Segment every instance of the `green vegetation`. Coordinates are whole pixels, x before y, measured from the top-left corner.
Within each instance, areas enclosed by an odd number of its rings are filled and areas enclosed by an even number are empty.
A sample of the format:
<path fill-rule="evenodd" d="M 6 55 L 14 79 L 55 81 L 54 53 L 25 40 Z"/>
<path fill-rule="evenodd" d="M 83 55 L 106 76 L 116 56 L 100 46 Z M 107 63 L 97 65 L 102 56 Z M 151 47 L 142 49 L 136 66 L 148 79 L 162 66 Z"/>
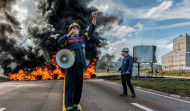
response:
<path fill-rule="evenodd" d="M 108 68 L 113 68 L 113 63 L 112 65 L 114 58 L 115 60 L 115 55 L 111 55 L 107 53 L 108 54 L 103 55 L 98 61 L 97 66 L 98 69 L 106 69 L 107 67 L 108 66 L 110 67 Z"/>
<path fill-rule="evenodd" d="M 132 84 L 136 86 L 139 86 L 145 88 L 152 89 L 168 93 L 174 94 L 178 94 L 184 96 L 189 96 L 190 98 L 190 80 L 180 79 L 157 79 L 143 78 L 139 79 L 141 78 L 137 79 L 132 79 Z"/>
<path fill-rule="evenodd" d="M 186 77 L 190 77 L 190 72 L 185 71 L 181 70 L 183 71 L 160 71 L 158 75 L 163 76 L 177 76 Z"/>
<path fill-rule="evenodd" d="M 120 73 L 96 73 L 96 75 L 108 76 L 111 75 L 120 75 Z"/>
<path fill-rule="evenodd" d="M 2 74 L 0 74 L 0 77 L 4 77 L 4 75 Z"/>
<path fill-rule="evenodd" d="M 190 72 L 182 70 L 180 71 L 164 71 L 158 70 L 159 74 L 158 72 L 158 76 L 179 76 L 186 77 L 190 77 Z M 140 68 L 140 72 L 142 72 L 148 75 L 151 75 L 152 71 L 151 73 L 151 68 Z M 155 70 L 153 70 L 154 72 L 155 75 Z"/>
<path fill-rule="evenodd" d="M 4 77 L 4 75 L 2 74 L 0 74 L 0 82 L 5 82 L 7 80 L 1 78 Z"/>
<path fill-rule="evenodd" d="M 152 73 L 152 72 L 151 68 L 140 68 L 140 72 L 142 72 L 148 75 L 151 75 Z M 153 73 L 155 74 L 155 70 L 153 70 L 154 72 Z M 137 70 L 138 72 L 138 69 Z"/>
<path fill-rule="evenodd" d="M 134 86 L 138 86 L 144 88 L 151 89 L 167 93 L 180 95 L 182 96 L 186 96 L 190 97 L 190 80 L 180 79 L 165 79 L 161 78 L 163 79 L 147 78 L 133 78 L 131 81 Z M 111 80 L 111 81 L 121 84 L 121 80 Z"/>

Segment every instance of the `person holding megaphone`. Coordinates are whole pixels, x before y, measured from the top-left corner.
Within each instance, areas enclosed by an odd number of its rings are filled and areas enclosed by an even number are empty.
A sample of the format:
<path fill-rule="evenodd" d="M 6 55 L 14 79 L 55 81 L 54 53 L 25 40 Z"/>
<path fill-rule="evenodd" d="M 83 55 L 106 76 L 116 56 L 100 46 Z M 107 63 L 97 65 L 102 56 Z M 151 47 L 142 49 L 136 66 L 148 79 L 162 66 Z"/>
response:
<path fill-rule="evenodd" d="M 83 80 L 83 73 L 87 67 L 86 65 L 85 52 L 85 41 L 90 39 L 90 38 L 95 30 L 96 25 L 97 13 L 98 12 L 92 12 L 92 23 L 89 28 L 88 30 L 83 36 L 79 37 L 79 32 L 81 28 L 79 24 L 75 23 L 75 22 L 70 25 L 69 30 L 68 28 L 69 33 L 63 36 L 58 39 L 58 44 L 62 47 L 66 48 L 72 51 L 75 57 L 75 59 L 74 63 L 71 67 L 66 69 L 65 82 L 65 106 L 67 110 L 68 111 L 78 111 L 78 104 L 79 104 L 82 92 Z"/>

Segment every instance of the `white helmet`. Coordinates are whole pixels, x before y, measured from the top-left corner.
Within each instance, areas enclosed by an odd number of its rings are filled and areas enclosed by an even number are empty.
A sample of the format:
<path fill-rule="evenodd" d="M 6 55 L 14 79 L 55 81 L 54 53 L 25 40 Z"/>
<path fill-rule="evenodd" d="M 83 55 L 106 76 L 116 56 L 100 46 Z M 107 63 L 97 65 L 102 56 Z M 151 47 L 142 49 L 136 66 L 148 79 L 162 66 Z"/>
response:
<path fill-rule="evenodd" d="M 123 51 L 128 52 L 129 52 L 129 48 L 125 47 L 126 48 L 123 48 L 121 52 L 125 52 Z"/>

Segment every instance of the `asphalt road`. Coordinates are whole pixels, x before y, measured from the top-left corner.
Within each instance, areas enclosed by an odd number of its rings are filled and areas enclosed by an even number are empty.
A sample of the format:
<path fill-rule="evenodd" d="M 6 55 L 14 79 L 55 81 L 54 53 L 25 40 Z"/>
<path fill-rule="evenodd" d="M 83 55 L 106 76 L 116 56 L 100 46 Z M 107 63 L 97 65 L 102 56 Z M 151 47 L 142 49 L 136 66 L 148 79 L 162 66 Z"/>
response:
<path fill-rule="evenodd" d="M 137 89 L 135 89 L 137 96 L 136 98 L 131 98 L 131 94 L 127 97 L 121 97 L 118 95 L 122 93 L 122 86 L 114 83 L 94 79 L 94 80 L 84 80 L 83 92 L 80 105 L 82 106 L 83 111 L 145 111 L 143 110 L 150 111 L 190 111 L 190 101 L 185 101 L 183 100 L 161 95 Z M 0 111 L 62 111 L 63 101 L 63 86 L 64 80 L 54 80 L 50 81 L 20 81 L 0 82 Z"/>
<path fill-rule="evenodd" d="M 83 111 L 145 111 L 143 110 L 150 111 L 190 111 L 190 101 L 185 101 L 166 96 L 161 95 L 137 89 L 135 89 L 135 90 L 137 97 L 132 99 L 131 95 L 128 89 L 128 97 L 121 97 L 118 95 L 122 93 L 122 87 L 121 85 L 108 82 L 100 80 L 86 80 L 84 83 L 82 99 L 81 100 L 81 104 Z"/>
<path fill-rule="evenodd" d="M 50 81 L 19 81 L 1 82 L 0 85 L 0 111 L 62 111 L 62 105 L 63 85 L 63 81 L 61 80 L 55 80 Z"/>

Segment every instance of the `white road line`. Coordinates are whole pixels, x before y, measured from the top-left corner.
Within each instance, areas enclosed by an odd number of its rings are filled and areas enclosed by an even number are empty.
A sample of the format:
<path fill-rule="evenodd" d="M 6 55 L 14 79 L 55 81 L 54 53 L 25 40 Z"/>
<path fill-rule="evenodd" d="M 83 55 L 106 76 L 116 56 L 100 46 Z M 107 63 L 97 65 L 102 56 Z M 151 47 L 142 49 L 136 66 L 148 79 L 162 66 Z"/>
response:
<path fill-rule="evenodd" d="M 145 110 L 146 111 L 155 111 L 151 109 L 141 105 L 137 103 L 131 103 L 131 104 L 136 106 L 140 108 Z"/>
<path fill-rule="evenodd" d="M 17 85 L 14 87 L 22 87 L 24 85 Z"/>
<path fill-rule="evenodd" d="M 6 109 L 7 108 L 0 108 L 0 111 L 2 111 Z"/>
<path fill-rule="evenodd" d="M 138 89 L 134 89 L 136 90 L 147 93 L 159 96 L 171 99 L 183 102 L 188 103 L 190 104 L 190 101 L 188 101 L 180 99 L 175 98 L 168 96 L 163 95 L 155 93 L 142 90 Z M 111 84 L 115 85 L 122 86 L 122 85 L 114 83 L 113 83 L 106 81 L 98 80 L 100 81 Z"/>
<path fill-rule="evenodd" d="M 155 93 L 142 90 L 138 89 L 135 89 L 142 92 L 144 92 L 155 95 L 167 98 L 180 101 L 182 102 L 189 103 L 190 105 L 190 101 L 188 101 L 180 99 L 174 98 L 169 96 L 165 96 L 160 94 Z"/>

